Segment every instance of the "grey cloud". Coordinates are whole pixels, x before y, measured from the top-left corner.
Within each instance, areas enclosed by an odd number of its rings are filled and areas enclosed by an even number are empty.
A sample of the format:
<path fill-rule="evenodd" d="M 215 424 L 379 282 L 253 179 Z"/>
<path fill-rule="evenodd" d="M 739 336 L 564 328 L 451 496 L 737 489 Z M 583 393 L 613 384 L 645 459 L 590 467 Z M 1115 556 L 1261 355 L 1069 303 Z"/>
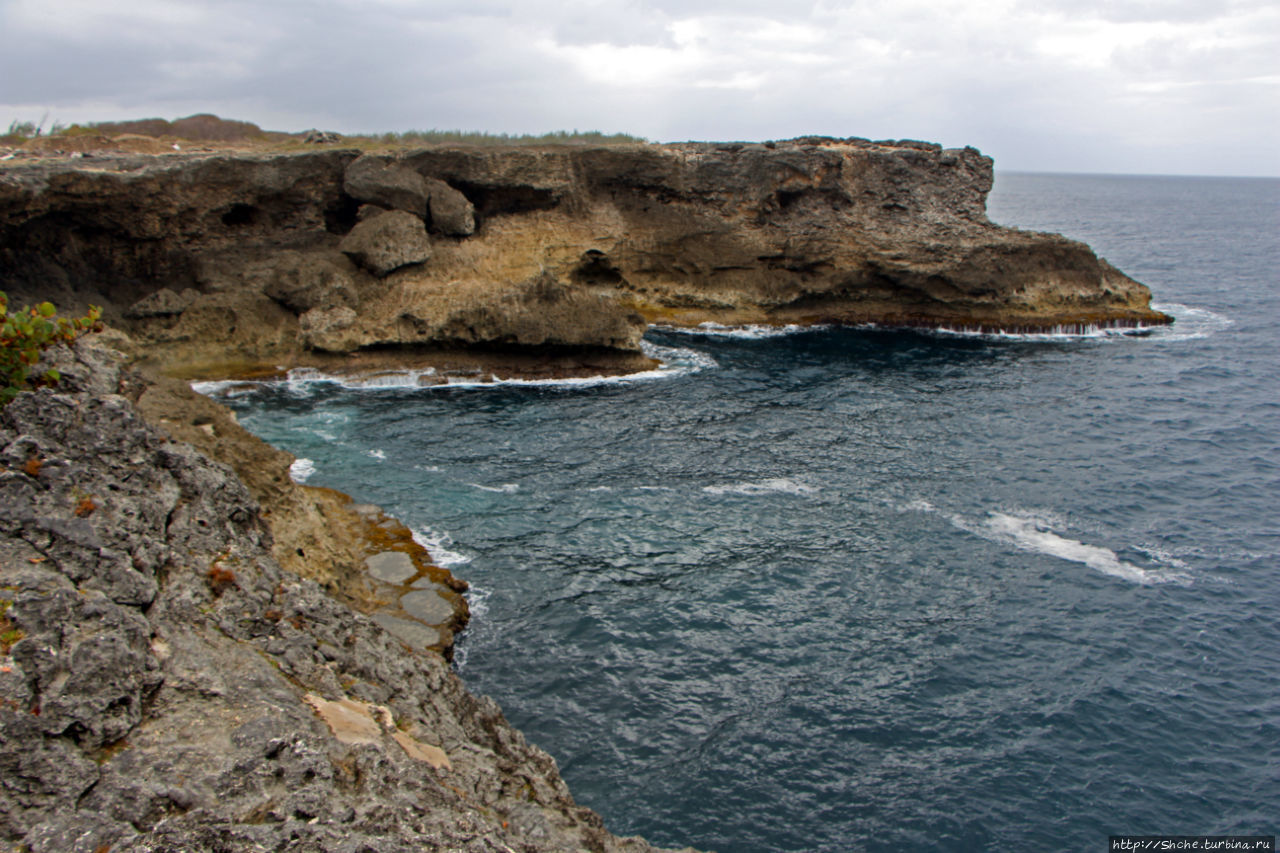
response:
<path fill-rule="evenodd" d="M 1206 21 L 1251 9 L 1264 8 L 1266 4 L 1253 0 L 1023 0 L 1018 8 L 1031 13 L 1052 9 L 1069 18 L 1093 18 L 1118 23 L 1132 23 L 1168 21 L 1189 22 Z"/>
<path fill-rule="evenodd" d="M 1017 168 L 1172 171 L 1206 171 L 1217 167 L 1217 147 L 1247 137 L 1257 165 L 1232 168 L 1275 171 L 1274 158 L 1261 155 L 1277 139 L 1276 84 L 1241 81 L 1275 76 L 1266 13 L 1259 3 L 1097 3 L 1097 15 L 1065 0 L 1044 0 L 1000 18 L 967 10 L 953 18 L 895 6 L 829 2 L 788 5 L 750 0 L 594 0 L 460 3 L 443 0 L 313 0 L 186 2 L 180 8 L 204 22 L 198 27 L 125 13 L 96 12 L 94 32 L 54 26 L 70 0 L 43 0 L 37 27 L 17 26 L 17 0 L 0 0 L 0 109 L 46 109 L 64 121 L 181 114 L 207 109 L 284 130 L 318 126 L 345 132 L 445 128 L 517 132 L 575 128 L 630 132 L 658 139 L 755 139 L 817 134 L 928 138 L 949 145 L 975 144 Z M 1217 32 L 1220 26 L 1186 27 L 1184 21 L 1252 11 L 1259 23 L 1235 40 L 1193 42 L 1156 27 L 1151 38 L 1119 48 L 1100 66 L 1040 52 L 1038 38 L 1057 35 L 1055 14 L 1063 22 L 1144 20 L 1159 10 L 1187 32 Z M 693 16 L 708 16 L 696 47 L 672 40 L 670 25 Z M 768 22 L 806 25 L 794 38 L 762 26 Z M 605 75 L 594 64 L 616 61 L 619 67 Z"/>

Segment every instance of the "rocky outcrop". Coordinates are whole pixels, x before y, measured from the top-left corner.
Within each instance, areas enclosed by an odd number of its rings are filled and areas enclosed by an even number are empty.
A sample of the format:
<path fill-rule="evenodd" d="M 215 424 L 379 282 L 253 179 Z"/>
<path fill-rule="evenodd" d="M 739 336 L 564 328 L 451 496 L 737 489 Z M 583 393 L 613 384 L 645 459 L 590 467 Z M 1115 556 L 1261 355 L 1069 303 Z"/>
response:
<path fill-rule="evenodd" d="M 343 185 L 344 191 L 356 201 L 379 206 L 383 208 L 405 211 L 422 219 L 427 215 L 429 194 L 425 179 L 417 172 L 388 158 L 366 155 L 358 158 L 347 166 L 344 172 Z"/>
<path fill-rule="evenodd" d="M 363 220 L 357 223 L 341 242 L 338 247 L 341 252 L 380 279 L 403 267 L 424 263 L 431 257 L 431 246 L 421 218 L 406 212 L 397 210 Z"/>
<path fill-rule="evenodd" d="M 1149 306 L 1150 292 L 1073 240 L 993 225 L 984 214 L 993 164 L 975 149 L 945 149 L 927 143 L 813 139 L 763 144 L 697 144 L 527 148 L 438 148 L 379 156 L 339 150 L 273 155 L 126 157 L 20 163 L 0 170 L 0 279 L 19 301 L 28 295 L 69 305 L 100 304 L 171 369 L 310 363 L 318 352 L 397 351 L 409 359 L 443 351 L 498 349 L 612 350 L 619 370 L 647 365 L 637 349 L 646 323 L 877 323 L 1037 330 L 1063 326 L 1168 322 Z M 552 282 L 557 299 L 530 298 L 531 283 Z"/>
<path fill-rule="evenodd" d="M 417 650 L 342 599 L 344 585 L 323 545 L 299 538 L 323 527 L 325 505 L 309 520 L 278 472 L 282 454 L 236 433 L 233 419 L 206 399 L 208 415 L 184 404 L 172 387 L 151 385 L 98 346 L 83 342 L 57 362 L 66 378 L 60 388 L 19 395 L 0 416 L 0 842 L 36 853 L 204 850 L 377 851 L 650 851 L 645 841 L 612 837 L 595 814 L 574 804 L 551 759 L 512 730 L 493 701 L 468 694 L 439 655 Z M 391 545 L 374 570 L 386 582 L 401 583 L 422 573 L 408 553 Z M 251 475 L 248 489 L 229 467 L 171 436 L 189 432 Z M 302 575 L 285 570 L 276 556 L 291 548 Z M 437 602 L 413 600 L 405 607 L 442 616 Z M 355 512 L 381 525 L 376 509 Z"/>

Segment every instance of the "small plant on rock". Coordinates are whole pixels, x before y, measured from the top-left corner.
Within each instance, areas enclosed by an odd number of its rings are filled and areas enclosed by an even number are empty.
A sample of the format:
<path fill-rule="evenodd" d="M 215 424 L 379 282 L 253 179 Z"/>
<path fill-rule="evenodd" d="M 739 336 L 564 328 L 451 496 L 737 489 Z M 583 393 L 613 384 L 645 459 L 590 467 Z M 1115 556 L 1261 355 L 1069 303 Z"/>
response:
<path fill-rule="evenodd" d="M 55 306 L 48 301 L 10 313 L 6 295 L 0 290 L 0 406 L 7 404 L 21 391 L 57 383 L 61 377 L 57 370 L 50 369 L 33 377 L 30 372 L 39 361 L 43 351 L 57 343 L 70 343 L 85 333 L 102 330 L 101 309 L 96 306 L 90 306 L 86 315 L 78 318 L 58 317 Z"/>

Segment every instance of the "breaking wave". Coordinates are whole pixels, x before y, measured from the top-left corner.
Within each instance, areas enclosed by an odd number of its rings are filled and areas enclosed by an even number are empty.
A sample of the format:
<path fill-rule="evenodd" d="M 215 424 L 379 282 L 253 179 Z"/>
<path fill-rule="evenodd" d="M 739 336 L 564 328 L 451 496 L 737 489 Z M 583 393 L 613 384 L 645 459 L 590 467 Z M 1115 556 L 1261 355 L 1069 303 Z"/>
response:
<path fill-rule="evenodd" d="M 453 550 L 451 546 L 455 544 L 449 534 L 436 531 L 426 525 L 412 532 L 412 539 L 427 550 L 433 563 L 438 566 L 449 569 L 471 562 L 471 557 Z"/>
<path fill-rule="evenodd" d="M 291 479 L 298 484 L 304 484 L 317 471 L 314 463 L 311 459 L 303 458 L 297 458 L 290 466 L 289 471 Z"/>
<path fill-rule="evenodd" d="M 814 493 L 817 489 L 789 478 L 772 478 L 763 481 L 735 483 L 705 486 L 702 490 L 707 493 L 715 495 L 733 494 L 737 495 L 756 496 L 775 493 L 797 495 L 806 495 Z"/>
<path fill-rule="evenodd" d="M 975 518 L 953 513 L 939 513 L 957 528 L 998 544 L 1082 564 L 1100 573 L 1142 585 L 1169 583 L 1189 583 L 1192 578 L 1184 571 L 1186 564 L 1148 548 L 1137 548 L 1152 558 L 1159 568 L 1144 568 L 1122 559 L 1115 551 L 1066 537 L 1059 532 L 1067 526 L 1064 519 L 1054 514 L 1019 511 L 1010 512 L 992 511 L 983 518 Z M 931 513 L 939 511 L 927 501 L 917 500 L 904 505 L 904 509 Z"/>
<path fill-rule="evenodd" d="M 282 387 L 293 393 L 305 394 L 318 384 L 337 385 L 346 389 L 371 391 L 416 389 L 431 391 L 439 389 L 461 390 L 515 387 L 581 388 L 675 378 L 718 367 L 717 362 L 708 354 L 687 348 L 662 346 L 643 340 L 641 345 L 644 355 L 659 361 L 658 366 L 648 370 L 625 374 L 545 379 L 500 378 L 491 374 L 486 377 L 465 377 L 441 375 L 433 368 L 393 370 L 364 375 L 336 375 L 311 367 L 289 369 L 284 378 L 258 381 L 232 380 L 192 382 L 191 388 L 207 396 L 238 396 L 266 386 Z"/>

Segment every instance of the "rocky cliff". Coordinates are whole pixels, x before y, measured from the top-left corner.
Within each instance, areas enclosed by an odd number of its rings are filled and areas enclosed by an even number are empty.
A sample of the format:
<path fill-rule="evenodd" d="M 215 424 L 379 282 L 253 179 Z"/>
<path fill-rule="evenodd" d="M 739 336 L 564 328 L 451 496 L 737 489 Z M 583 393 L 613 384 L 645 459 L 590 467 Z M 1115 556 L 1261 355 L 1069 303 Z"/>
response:
<path fill-rule="evenodd" d="M 575 805 L 549 756 L 524 741 L 490 700 L 469 695 L 438 654 L 411 648 L 370 617 L 346 604 L 334 553 L 317 554 L 319 575 L 335 592 L 281 567 L 272 531 L 283 530 L 293 548 L 306 521 L 263 481 L 255 484 L 272 505 L 260 504 L 232 470 L 146 421 L 139 409 L 156 411 L 159 391 L 94 342 L 83 342 L 57 362 L 65 377 L 61 387 L 23 394 L 0 412 L 0 847 L 44 853 L 99 853 L 110 851 L 623 851 L 651 851 L 648 843 L 610 836 L 594 813 Z M 161 409 L 169 428 L 193 428 L 207 438 L 222 429 L 222 452 L 247 470 L 269 462 L 273 451 L 238 441 L 233 430 L 177 399 L 168 397 Z"/>
<path fill-rule="evenodd" d="M 373 369 L 410 358 L 465 361 L 481 350 L 526 371 L 625 370 L 645 365 L 637 345 L 646 323 L 870 323 L 1034 330 L 1078 325 L 1160 323 L 1169 319 L 1150 308 L 1148 290 L 1094 255 L 1087 246 L 1062 237 L 995 226 L 984 215 L 993 164 L 974 149 L 945 150 L 927 143 L 804 139 L 781 143 L 421 150 L 374 156 L 356 151 L 147 157 L 119 155 L 17 163 L 0 169 L 0 278 L 13 296 L 49 298 L 72 306 L 94 301 L 173 371 L 243 374 L 264 366 L 312 364 Z"/>
<path fill-rule="evenodd" d="M 304 364 L 369 371 L 410 362 L 448 370 L 563 374 L 634 369 L 648 364 L 638 345 L 646 323 L 882 323 L 1037 329 L 1064 325 L 1162 323 L 1145 289 L 1070 239 L 992 226 L 983 212 L 992 163 L 977 152 L 913 143 L 812 139 L 773 144 L 422 150 L 377 156 L 354 151 L 230 155 L 94 156 L 0 164 L 0 286 L 16 302 L 51 299 L 67 310 L 99 303 L 135 363 L 179 375 L 242 375 Z M 113 351 L 87 341 L 58 356 L 63 385 L 22 395 L 0 412 L 0 841 L 33 851 L 324 850 L 651 851 L 645 841 L 612 837 L 593 813 L 574 804 L 551 759 L 510 728 L 493 702 L 469 695 L 444 662 L 466 614 L 462 583 L 432 565 L 399 522 L 334 492 L 297 486 L 288 478 L 289 457 L 249 436 L 225 410 L 178 382 L 128 369 Z"/>

